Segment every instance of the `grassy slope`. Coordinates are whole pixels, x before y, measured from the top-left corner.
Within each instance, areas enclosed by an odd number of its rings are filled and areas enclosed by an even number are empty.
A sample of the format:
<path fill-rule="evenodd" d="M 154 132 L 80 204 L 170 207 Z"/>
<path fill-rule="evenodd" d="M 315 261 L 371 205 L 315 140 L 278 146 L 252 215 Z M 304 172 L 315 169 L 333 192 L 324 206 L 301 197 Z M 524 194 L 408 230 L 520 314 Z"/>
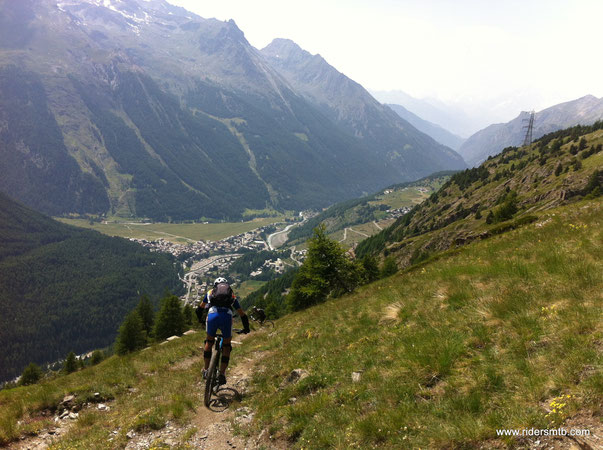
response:
<path fill-rule="evenodd" d="M 597 199 L 549 211 L 536 223 L 450 252 L 394 276 L 365 287 L 355 294 L 279 319 L 276 333 L 267 340 L 265 334 L 256 334 L 235 349 L 233 364 L 240 364 L 253 352 L 266 351 L 261 360 L 264 369 L 255 375 L 246 404 L 257 410 L 257 419 L 246 433 L 268 428 L 272 435 L 288 440 L 287 446 L 309 448 L 389 447 L 394 448 L 495 445 L 496 428 L 548 428 L 562 423 L 565 419 L 593 414 L 601 418 L 603 379 L 600 371 L 603 331 L 600 315 L 603 291 L 601 237 L 602 199 Z M 66 393 L 77 393 L 82 400 L 99 391 L 103 397 L 115 398 L 110 412 L 85 412 L 57 448 L 97 448 L 125 446 L 127 430 L 160 427 L 168 420 L 187 423 L 201 405 L 196 394 L 200 365 L 199 334 L 124 358 L 113 357 L 98 366 L 43 384 L 0 392 L 0 441 L 43 427 L 36 411 L 56 405 Z M 311 375 L 298 384 L 278 389 L 286 375 L 294 368 L 305 368 Z M 569 396 L 560 412 L 547 416 L 550 400 L 560 395 Z M 363 370 L 361 382 L 352 383 L 351 372 Z M 112 430 L 119 430 L 111 444 L 107 440 Z"/>
<path fill-rule="evenodd" d="M 264 371 L 255 376 L 255 393 L 247 402 L 258 409 L 257 429 L 267 426 L 272 432 L 303 448 L 340 448 L 381 446 L 395 448 L 462 446 L 495 439 L 497 428 L 551 428 L 579 412 L 601 416 L 603 379 L 599 368 L 601 361 L 603 269 L 601 242 L 602 201 L 598 200 L 549 211 L 540 222 L 454 251 L 402 273 L 361 289 L 359 293 L 280 319 L 276 336 L 267 342 L 258 337 L 247 342 L 246 351 L 269 350 Z M 311 375 L 297 385 L 278 390 L 281 381 L 294 368 L 307 369 Z M 560 412 L 547 416 L 549 402 L 558 395 L 571 395 Z M 361 382 L 351 383 L 352 371 L 363 371 Z"/>
<path fill-rule="evenodd" d="M 576 200 L 576 196 L 586 185 L 592 173 L 603 166 L 603 153 L 596 153 L 584 159 L 580 153 L 577 157 L 570 153 L 570 146 L 577 143 L 566 139 L 558 154 L 552 154 L 550 150 L 545 153 L 546 159 L 540 164 L 540 154 L 535 143 L 531 148 L 521 148 L 500 154 L 482 164 L 489 175 L 485 180 L 475 181 L 462 188 L 452 181 L 447 182 L 435 195 L 415 208 L 410 214 L 399 219 L 387 230 L 361 244 L 357 253 L 380 251 L 386 247 L 388 252 L 393 253 L 402 267 L 407 266 L 419 258 L 492 234 L 500 224 L 487 224 L 486 219 L 490 211 L 496 211 L 502 198 L 511 190 L 517 193 L 518 211 L 513 220 L 527 216 L 539 216 L 543 210 Z M 603 143 L 603 130 L 598 130 L 584 136 L 590 147 Z M 582 166 L 577 170 L 572 166 L 572 161 L 579 161 Z M 555 176 L 555 169 L 561 163 L 563 172 Z M 475 218 L 479 209 L 482 218 Z"/>
<path fill-rule="evenodd" d="M 127 441 L 126 434 L 130 429 L 141 430 L 163 428 L 167 419 L 179 422 L 189 419 L 194 408 L 200 406 L 195 394 L 201 387 L 196 384 L 200 382 L 201 366 L 200 335 L 196 334 L 151 349 L 121 358 L 114 356 L 96 366 L 65 376 L 35 385 L 0 392 L 0 445 L 24 434 L 34 434 L 50 425 L 54 417 L 40 416 L 42 410 L 53 410 L 68 393 L 75 394 L 78 402 L 94 401 L 94 393 L 98 392 L 105 403 L 110 400 L 111 412 L 101 412 L 94 408 L 82 413 L 67 438 L 59 443 L 55 448 L 122 448 Z M 119 434 L 114 436 L 110 433 L 114 430 L 119 430 Z M 181 363 L 192 357 L 191 364 Z"/>

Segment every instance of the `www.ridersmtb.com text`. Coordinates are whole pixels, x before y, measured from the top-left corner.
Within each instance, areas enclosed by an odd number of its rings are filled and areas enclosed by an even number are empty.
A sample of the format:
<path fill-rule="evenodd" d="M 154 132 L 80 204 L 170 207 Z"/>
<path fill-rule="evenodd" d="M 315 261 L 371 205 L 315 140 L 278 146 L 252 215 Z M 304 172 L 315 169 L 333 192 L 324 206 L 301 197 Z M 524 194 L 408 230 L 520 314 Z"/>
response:
<path fill-rule="evenodd" d="M 497 436 L 571 436 L 590 436 L 590 430 L 584 429 L 578 429 L 572 428 L 568 429 L 564 428 L 546 429 L 537 429 L 532 428 L 528 429 L 508 429 L 496 430 Z"/>

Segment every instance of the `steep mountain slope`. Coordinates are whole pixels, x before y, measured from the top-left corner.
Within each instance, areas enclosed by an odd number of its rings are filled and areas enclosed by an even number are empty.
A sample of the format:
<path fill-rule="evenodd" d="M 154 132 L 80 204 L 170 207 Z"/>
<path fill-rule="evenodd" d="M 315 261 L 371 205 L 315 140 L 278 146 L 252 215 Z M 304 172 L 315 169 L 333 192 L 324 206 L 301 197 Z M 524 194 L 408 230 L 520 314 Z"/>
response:
<path fill-rule="evenodd" d="M 428 448 L 601 448 L 601 347 L 601 223 L 601 198 L 549 210 L 543 226 L 534 224 L 493 239 L 481 241 L 404 272 L 361 288 L 358 292 L 279 319 L 274 329 L 254 332 L 234 345 L 224 399 L 235 389 L 243 394 L 242 401 L 207 409 L 203 406 L 199 333 L 123 357 L 114 356 L 93 367 L 35 385 L 0 391 L 0 445 L 23 439 L 23 445 L 33 447 L 31 434 L 60 448 L 185 447 L 200 448 Z M 496 430 L 550 430 L 560 428 L 590 431 L 590 436 L 500 436 Z M 66 395 L 75 395 L 74 403 L 83 407 L 77 419 L 55 422 L 53 411 Z M 231 435 L 230 420 L 237 432 Z"/>
<path fill-rule="evenodd" d="M 456 151 L 464 141 L 463 138 L 448 131 L 436 124 L 423 119 L 409 111 L 401 105 L 391 104 L 385 105 L 388 106 L 402 118 L 408 122 L 420 131 L 428 135 L 438 142 L 451 148 Z"/>
<path fill-rule="evenodd" d="M 507 147 L 500 155 L 490 158 L 479 167 L 457 173 L 437 192 L 386 229 L 358 244 L 357 255 L 378 252 L 394 255 L 402 267 L 421 261 L 438 252 L 476 240 L 483 239 L 519 227 L 524 224 L 540 220 L 541 213 L 552 207 L 576 201 L 583 196 L 599 196 L 603 185 L 603 122 L 599 121 L 590 126 L 578 126 L 545 135 L 530 147 Z"/>
<path fill-rule="evenodd" d="M 245 208 L 298 208 L 317 207 L 390 184 L 461 164 L 459 156 L 422 135 L 400 133 L 395 123 L 383 123 L 380 115 L 365 123 L 364 132 L 374 138 L 363 139 L 302 97 L 247 41 L 234 22 L 209 21 L 161 0 L 46 0 L 38 1 L 0 2 L 0 23 L 5 24 L 0 45 L 0 159 L 4 172 L 14 174 L 0 180 L 0 188 L 29 205 L 52 214 L 75 212 L 145 216 L 160 220 L 239 217 Z"/>
<path fill-rule="evenodd" d="M 474 134 L 465 141 L 458 150 L 470 166 L 477 166 L 489 156 L 498 154 L 504 147 L 522 145 L 525 135 L 525 126 L 530 113 L 522 112 L 518 117 L 507 123 L 501 124 L 494 124 Z M 580 124 L 589 125 L 603 118 L 603 99 L 598 99 L 591 95 L 553 106 L 536 113 L 534 123 L 533 138 L 538 138 L 550 132 Z"/>
<path fill-rule="evenodd" d="M 0 381 L 18 375 L 29 362 L 45 363 L 63 357 L 70 351 L 82 352 L 106 346 L 113 342 L 119 324 L 127 312 L 132 309 L 140 294 L 145 292 L 154 296 L 161 295 L 166 288 L 178 290 L 180 286 L 177 269 L 170 257 L 150 252 L 139 245 L 120 238 L 111 238 L 96 232 L 64 225 L 19 204 L 0 193 L 0 345 L 3 349 L 0 359 Z"/>
<path fill-rule="evenodd" d="M 304 240 L 312 236 L 314 229 L 321 224 L 325 225 L 327 232 L 332 233 L 356 225 L 381 220 L 387 215 L 385 211 L 401 207 L 392 205 L 385 196 L 384 191 L 390 191 L 388 195 L 396 191 L 402 191 L 412 187 L 420 187 L 424 189 L 426 197 L 440 186 L 455 172 L 438 172 L 413 182 L 409 182 L 393 185 L 375 194 L 335 204 L 308 220 L 303 224 L 292 229 L 287 236 L 290 243 L 301 239 Z M 414 203 L 409 200 L 408 204 L 410 208 Z"/>
<path fill-rule="evenodd" d="M 437 143 L 378 102 L 361 86 L 332 67 L 319 55 L 312 55 L 290 40 L 284 39 L 275 39 L 261 51 L 273 67 L 275 67 L 294 88 L 323 111 L 326 115 L 349 131 L 370 148 L 382 148 L 380 156 L 399 171 L 414 169 L 412 178 L 417 178 L 421 175 L 428 175 L 425 171 L 428 167 L 437 167 L 434 171 L 463 168 L 464 163 L 455 152 Z"/>

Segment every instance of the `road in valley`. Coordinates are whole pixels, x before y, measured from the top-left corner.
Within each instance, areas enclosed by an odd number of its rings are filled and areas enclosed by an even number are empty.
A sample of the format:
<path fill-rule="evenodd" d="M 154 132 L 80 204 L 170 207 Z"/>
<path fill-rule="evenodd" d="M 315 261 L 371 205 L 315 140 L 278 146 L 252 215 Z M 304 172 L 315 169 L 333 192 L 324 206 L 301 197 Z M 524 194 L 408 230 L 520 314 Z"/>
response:
<path fill-rule="evenodd" d="M 217 255 L 207 258 L 203 259 L 193 264 L 191 270 L 184 275 L 184 281 L 187 286 L 187 292 L 186 301 L 188 302 L 192 288 L 193 283 L 192 278 L 204 269 L 215 264 L 224 259 L 237 258 L 242 254 L 234 253 L 232 254 Z"/>
<path fill-rule="evenodd" d="M 267 239 L 268 245 L 272 251 L 279 247 L 283 245 L 287 240 L 289 230 L 293 227 L 298 225 L 300 223 L 296 223 L 286 226 L 283 230 L 270 234 Z"/>

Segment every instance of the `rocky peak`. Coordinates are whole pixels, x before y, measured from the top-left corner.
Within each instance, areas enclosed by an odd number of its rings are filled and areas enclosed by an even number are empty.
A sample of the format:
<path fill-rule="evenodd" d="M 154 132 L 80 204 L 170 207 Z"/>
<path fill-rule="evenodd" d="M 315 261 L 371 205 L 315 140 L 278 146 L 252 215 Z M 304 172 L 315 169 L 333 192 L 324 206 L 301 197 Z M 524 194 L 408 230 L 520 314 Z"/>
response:
<path fill-rule="evenodd" d="M 279 59 L 284 61 L 291 60 L 300 60 L 312 57 L 310 53 L 302 49 L 300 46 L 290 39 L 276 38 L 267 46 L 260 51 L 266 56 Z"/>

